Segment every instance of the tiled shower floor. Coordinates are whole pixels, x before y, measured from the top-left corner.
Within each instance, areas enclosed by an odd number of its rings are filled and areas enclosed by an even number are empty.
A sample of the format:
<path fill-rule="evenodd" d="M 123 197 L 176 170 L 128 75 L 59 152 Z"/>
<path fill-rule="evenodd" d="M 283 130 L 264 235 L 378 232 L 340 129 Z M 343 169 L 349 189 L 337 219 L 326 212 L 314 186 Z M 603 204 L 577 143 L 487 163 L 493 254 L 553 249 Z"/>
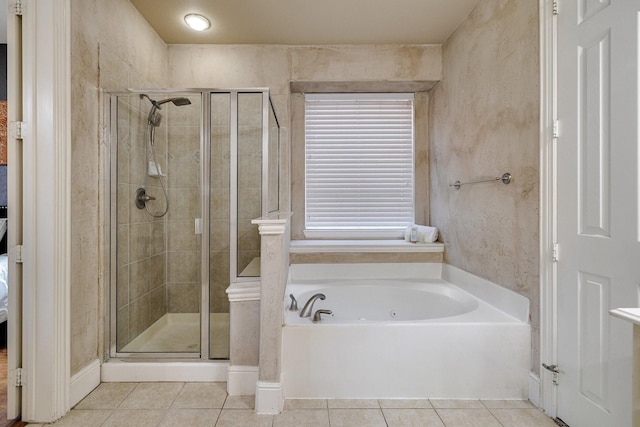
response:
<path fill-rule="evenodd" d="M 200 313 L 167 313 L 123 348 L 121 352 L 200 352 Z M 229 313 L 210 313 L 210 331 L 211 339 L 210 358 L 227 358 L 229 353 Z"/>
<path fill-rule="evenodd" d="M 73 427 L 162 426 L 269 427 L 421 427 L 464 427 L 468 426 L 493 427 L 557 427 L 553 421 L 527 401 L 465 400 L 286 400 L 284 411 L 278 415 L 256 415 L 253 410 L 254 396 L 227 396 L 225 383 L 103 383 L 80 403 L 66 416 L 52 425 Z M 28 426 L 41 426 L 36 423 Z"/>

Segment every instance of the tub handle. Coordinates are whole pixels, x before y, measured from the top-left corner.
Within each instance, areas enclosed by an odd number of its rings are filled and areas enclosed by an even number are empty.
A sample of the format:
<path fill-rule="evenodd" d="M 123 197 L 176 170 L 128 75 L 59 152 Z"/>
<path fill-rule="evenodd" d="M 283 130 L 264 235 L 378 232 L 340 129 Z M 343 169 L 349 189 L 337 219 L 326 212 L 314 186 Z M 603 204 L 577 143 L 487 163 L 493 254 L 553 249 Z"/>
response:
<path fill-rule="evenodd" d="M 321 314 L 332 315 L 332 311 L 331 310 L 323 309 L 318 309 L 314 314 L 313 318 L 313 322 L 317 322 L 322 320 L 321 318 Z"/>
<path fill-rule="evenodd" d="M 290 311 L 298 311 L 297 301 L 293 294 L 290 294 L 289 297 L 291 298 L 291 302 L 289 308 Z"/>

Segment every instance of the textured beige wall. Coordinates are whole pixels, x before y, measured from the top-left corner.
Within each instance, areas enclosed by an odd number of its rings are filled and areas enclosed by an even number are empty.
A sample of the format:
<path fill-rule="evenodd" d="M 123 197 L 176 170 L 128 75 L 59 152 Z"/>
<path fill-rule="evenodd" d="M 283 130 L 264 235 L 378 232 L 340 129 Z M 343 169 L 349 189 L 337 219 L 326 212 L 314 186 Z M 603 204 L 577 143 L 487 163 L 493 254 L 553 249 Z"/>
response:
<path fill-rule="evenodd" d="M 442 74 L 441 51 L 441 46 L 437 45 L 360 45 L 348 46 L 302 46 L 290 48 L 290 81 L 324 81 L 328 82 L 341 81 L 367 81 L 371 82 L 386 81 L 437 81 Z"/>
<path fill-rule="evenodd" d="M 292 221 L 295 238 L 301 238 L 300 223 L 304 205 L 301 197 L 304 193 L 303 171 L 304 157 L 300 158 L 300 149 L 304 143 L 304 137 L 292 122 L 300 123 L 300 102 L 296 102 L 296 94 L 291 94 L 290 83 L 317 88 L 330 88 L 334 82 L 344 91 L 383 90 L 427 90 L 442 77 L 442 66 L 441 47 L 433 45 L 379 45 L 333 46 L 179 45 L 169 45 L 169 87 L 213 87 L 222 88 L 245 87 L 269 87 L 282 131 L 281 153 L 280 202 L 281 210 L 291 210 L 295 213 Z M 428 192 L 427 184 L 428 178 L 426 165 L 428 161 L 427 142 L 428 110 L 428 94 L 422 93 L 416 99 L 416 112 L 419 116 L 416 137 L 424 143 L 419 144 L 416 157 L 417 195 L 416 218 L 418 222 L 427 222 Z"/>
<path fill-rule="evenodd" d="M 103 228 L 100 198 L 102 160 L 100 153 L 104 148 L 100 143 L 100 88 L 123 89 L 127 87 L 159 86 L 164 83 L 167 70 L 166 46 L 128 0 L 71 0 L 71 15 L 72 132 L 71 181 L 72 185 L 71 232 L 72 243 L 71 254 L 71 375 L 75 374 L 101 354 L 104 334 L 104 281 L 106 276 L 99 274 L 104 268 L 105 243 L 100 238 Z"/>
<path fill-rule="evenodd" d="M 289 50 L 288 46 L 268 45 L 169 45 L 169 74 L 167 87 L 194 87 L 227 89 L 238 88 L 268 88 L 281 125 L 281 164 L 288 165 L 289 142 L 288 133 L 289 101 Z M 290 205 L 288 168 L 283 168 L 280 178 L 280 206 L 287 210 Z"/>
<path fill-rule="evenodd" d="M 483 0 L 443 46 L 443 81 L 432 91 L 430 112 L 431 224 L 440 228 L 445 245 L 445 262 L 522 294 L 530 299 L 533 338 L 532 369 L 538 372 L 539 324 L 538 227 L 539 113 L 538 4 L 529 0 Z M 508 171 L 514 176 L 511 184 L 489 183 L 465 186 L 458 190 L 448 186 L 452 182 L 499 176 Z"/>

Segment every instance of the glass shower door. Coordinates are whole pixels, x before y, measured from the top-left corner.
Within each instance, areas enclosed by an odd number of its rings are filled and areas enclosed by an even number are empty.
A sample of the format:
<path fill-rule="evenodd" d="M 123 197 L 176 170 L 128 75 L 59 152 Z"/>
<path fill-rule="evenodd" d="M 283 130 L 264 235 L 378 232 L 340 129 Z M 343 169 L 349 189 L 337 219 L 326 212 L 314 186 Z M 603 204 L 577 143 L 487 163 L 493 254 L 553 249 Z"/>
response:
<path fill-rule="evenodd" d="M 231 225 L 230 216 L 230 181 L 232 100 L 231 93 L 210 93 L 210 149 L 209 210 L 209 297 L 209 359 L 227 359 L 229 355 L 229 303 L 226 292 L 230 282 L 230 229 Z"/>
<path fill-rule="evenodd" d="M 177 356 L 197 357 L 200 350 L 201 238 L 195 225 L 201 214 L 200 158 L 201 94 L 156 93 L 134 94 L 130 93 L 110 96 L 111 130 L 112 207 L 111 211 L 112 239 L 116 247 L 112 254 L 112 329 L 111 354 L 121 356 L 149 353 L 165 353 Z"/>

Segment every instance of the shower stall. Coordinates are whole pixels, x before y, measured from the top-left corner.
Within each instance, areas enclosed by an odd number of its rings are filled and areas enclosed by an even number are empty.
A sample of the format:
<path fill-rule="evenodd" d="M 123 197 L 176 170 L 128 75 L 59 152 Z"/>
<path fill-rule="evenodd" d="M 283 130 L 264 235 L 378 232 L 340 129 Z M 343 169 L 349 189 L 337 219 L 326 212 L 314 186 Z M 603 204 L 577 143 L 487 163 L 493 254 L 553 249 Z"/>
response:
<path fill-rule="evenodd" d="M 212 90 L 159 91 L 147 90 L 105 93 L 105 126 L 109 148 L 109 174 L 106 184 L 109 201 L 107 209 L 109 237 L 109 358 L 126 358 L 229 359 L 229 304 L 226 291 L 230 284 L 260 280 L 260 235 L 250 220 L 278 210 L 280 129 L 268 89 Z"/>

